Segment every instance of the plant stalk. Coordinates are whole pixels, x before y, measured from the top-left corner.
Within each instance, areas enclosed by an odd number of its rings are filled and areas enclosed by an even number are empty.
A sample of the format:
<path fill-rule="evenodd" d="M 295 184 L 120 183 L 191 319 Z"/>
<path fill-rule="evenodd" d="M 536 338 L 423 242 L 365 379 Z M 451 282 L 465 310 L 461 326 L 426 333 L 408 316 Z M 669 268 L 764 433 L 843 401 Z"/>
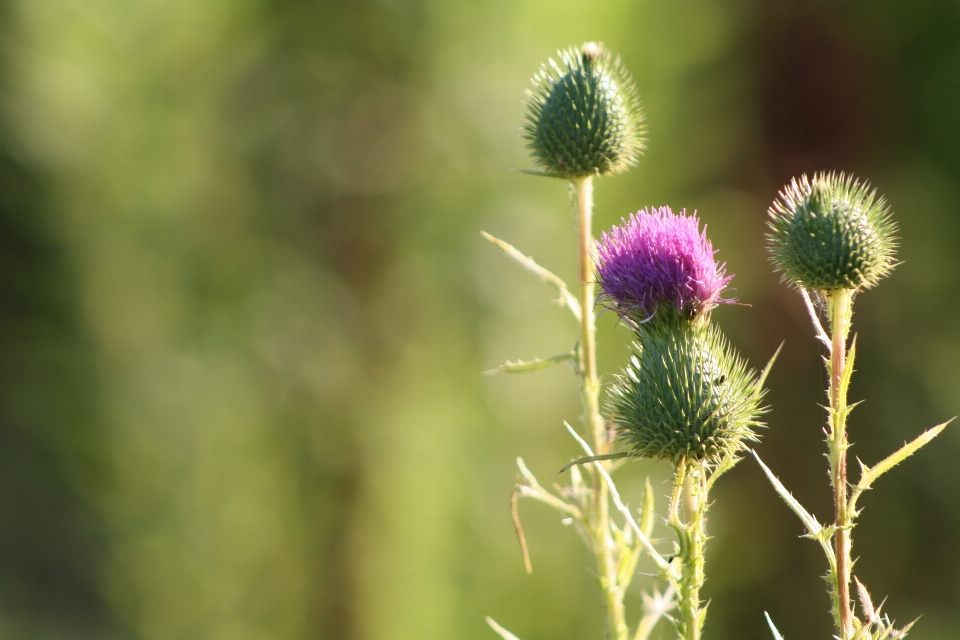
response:
<path fill-rule="evenodd" d="M 581 359 L 580 365 L 582 381 L 581 385 L 585 415 L 585 420 L 594 452 L 599 455 L 607 452 L 607 437 L 605 425 L 599 410 L 599 385 L 596 366 L 595 315 L 593 311 L 595 304 L 594 259 L 594 239 L 592 233 L 593 186 L 591 176 L 575 179 L 574 186 L 576 193 L 579 260 L 579 300 L 582 312 L 580 339 Z"/>
<path fill-rule="evenodd" d="M 607 430 L 599 408 L 599 383 L 596 364 L 595 317 L 595 286 L 593 273 L 594 265 L 594 240 L 592 231 L 593 188 L 592 175 L 572 180 L 576 196 L 579 262 L 579 301 L 581 310 L 580 353 L 581 392 L 584 411 L 584 421 L 593 450 L 597 455 L 609 452 Z M 618 568 L 614 553 L 615 543 L 610 530 L 608 489 L 598 473 L 591 471 L 593 490 L 590 519 L 591 530 L 601 584 L 606 599 L 608 629 L 611 637 L 617 640 L 627 640 L 629 633 L 625 618 L 622 587 L 618 583 Z"/>
<path fill-rule="evenodd" d="M 671 503 L 670 523 L 680 539 L 680 559 L 682 563 L 680 571 L 679 590 L 679 604 L 680 619 L 677 626 L 682 640 L 700 640 L 704 613 L 701 607 L 699 592 L 705 580 L 704 567 L 704 549 L 706 538 L 704 524 L 704 518 L 708 502 L 706 494 L 706 480 L 703 466 L 681 459 L 676 472 L 674 494 Z M 685 492 L 685 523 L 680 518 L 679 497 Z"/>
<path fill-rule="evenodd" d="M 848 290 L 839 290 L 828 293 L 831 334 L 830 388 L 829 392 L 830 410 L 829 455 L 831 480 L 833 488 L 835 509 L 835 531 L 834 538 L 836 561 L 836 583 L 834 587 L 834 611 L 840 639 L 847 640 L 853 636 L 852 614 L 850 596 L 851 541 L 850 534 L 850 521 L 848 505 L 847 458 L 848 443 L 846 429 L 847 397 L 841 383 L 846 365 L 847 339 L 850 327 L 852 292 Z"/>

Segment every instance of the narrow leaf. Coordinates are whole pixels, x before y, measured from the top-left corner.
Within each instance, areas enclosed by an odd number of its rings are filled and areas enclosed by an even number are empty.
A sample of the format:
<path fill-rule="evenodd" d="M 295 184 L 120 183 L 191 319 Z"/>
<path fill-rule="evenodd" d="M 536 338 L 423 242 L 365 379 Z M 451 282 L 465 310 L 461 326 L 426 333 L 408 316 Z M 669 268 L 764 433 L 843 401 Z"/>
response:
<path fill-rule="evenodd" d="M 768 376 L 785 343 L 781 342 L 777 349 L 766 365 L 758 379 L 755 387 L 757 394 L 761 392 Z"/>
<path fill-rule="evenodd" d="M 869 593 L 867 589 L 855 575 L 853 579 L 855 583 L 864 616 L 868 623 L 872 623 L 876 622 L 877 616 Z"/>
<path fill-rule="evenodd" d="M 851 346 L 849 350 L 842 374 L 839 386 L 840 398 L 847 398 L 848 389 L 854 368 L 854 365 L 856 353 L 856 347 L 857 335 L 855 334 L 852 340 Z"/>
<path fill-rule="evenodd" d="M 591 462 L 616 459 L 619 459 L 632 456 L 634 454 L 627 452 L 618 452 L 620 453 L 615 453 L 583 457 L 575 460 L 562 467 L 558 473 L 562 473 L 568 469 L 574 466 L 586 464 Z"/>
<path fill-rule="evenodd" d="M 708 494 L 716 480 L 722 475 L 734 467 L 742 458 L 731 455 L 726 455 L 715 469 L 707 480 L 706 487 L 706 492 Z"/>
<path fill-rule="evenodd" d="M 645 488 L 641 498 L 641 502 L 639 526 L 641 532 L 649 539 L 652 534 L 655 518 L 655 504 L 653 491 L 648 475 L 646 479 Z M 635 573 L 637 564 L 645 549 L 638 539 L 633 549 L 624 550 L 619 573 L 618 582 L 624 590 L 629 586 Z M 629 527 L 625 530 L 632 533 L 632 529 Z"/>
<path fill-rule="evenodd" d="M 909 623 L 899 630 L 895 632 L 897 638 L 901 638 L 905 637 L 910 630 L 916 623 L 920 619 L 918 618 Z"/>
<path fill-rule="evenodd" d="M 520 173 L 542 177 L 554 178 L 559 177 L 555 174 L 548 172 L 530 169 L 516 169 Z"/>
<path fill-rule="evenodd" d="M 773 635 L 775 640 L 783 640 L 782 636 L 777 629 L 772 621 L 772 620 L 767 612 L 764 612 L 767 621 L 770 629 Z"/>
<path fill-rule="evenodd" d="M 551 272 L 538 265 L 531 257 L 525 255 L 508 243 L 482 231 L 481 235 L 499 248 L 508 256 L 524 268 L 535 275 L 543 282 L 553 286 L 558 290 L 559 296 L 558 302 L 569 309 L 579 322 L 582 317 L 580 304 L 576 297 L 571 293 L 563 280 Z"/>
<path fill-rule="evenodd" d="M 572 351 L 544 358 L 536 358 L 530 361 L 507 362 L 500 366 L 490 370 L 484 371 L 482 375 L 491 375 L 501 373 L 518 373 L 532 371 L 550 367 L 566 361 L 575 361 L 578 359 L 576 353 Z"/>
<path fill-rule="evenodd" d="M 650 481 L 649 475 L 647 476 L 643 495 L 641 500 L 642 506 L 641 510 L 640 529 L 648 539 L 652 534 L 653 528 L 655 521 L 655 498 Z"/>
<path fill-rule="evenodd" d="M 632 529 L 626 528 L 623 532 L 613 525 L 611 529 L 613 532 L 620 550 L 621 558 L 617 573 L 617 584 L 624 590 L 628 589 L 636 572 L 636 567 L 640 558 L 643 553 L 643 548 L 639 541 L 635 544 L 631 541 L 627 541 L 627 533 L 632 534 Z"/>
<path fill-rule="evenodd" d="M 821 534 L 822 527 L 813 515 L 812 515 L 802 506 L 773 474 L 769 468 L 764 464 L 755 451 L 751 450 L 751 452 L 764 471 L 776 491 L 787 504 L 799 517 L 806 527 L 809 535 L 816 538 Z"/>
<path fill-rule="evenodd" d="M 873 467 L 867 467 L 861 463 L 862 467 L 862 475 L 857 487 L 860 491 L 867 489 L 884 473 L 917 451 L 940 433 L 953 419 L 928 430 Z"/>
<path fill-rule="evenodd" d="M 519 640 L 519 638 L 505 629 L 501 626 L 488 615 L 485 619 L 488 625 L 504 640 Z"/>

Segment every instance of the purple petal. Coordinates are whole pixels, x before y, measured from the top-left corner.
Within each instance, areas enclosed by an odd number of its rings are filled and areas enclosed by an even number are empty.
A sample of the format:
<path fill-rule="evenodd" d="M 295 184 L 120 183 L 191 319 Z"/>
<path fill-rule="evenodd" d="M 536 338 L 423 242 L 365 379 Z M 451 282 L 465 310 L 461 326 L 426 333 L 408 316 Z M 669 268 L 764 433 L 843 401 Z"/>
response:
<path fill-rule="evenodd" d="M 598 247 L 598 277 L 603 293 L 623 313 L 641 312 L 645 317 L 654 314 L 660 304 L 666 303 L 692 316 L 699 315 L 721 302 L 730 302 L 719 297 L 733 276 L 725 276 L 724 266 L 716 263 L 712 246 L 706 236 L 706 228 L 701 233 L 696 215 L 674 214 L 668 206 L 650 210 L 644 209 L 602 235 Z"/>

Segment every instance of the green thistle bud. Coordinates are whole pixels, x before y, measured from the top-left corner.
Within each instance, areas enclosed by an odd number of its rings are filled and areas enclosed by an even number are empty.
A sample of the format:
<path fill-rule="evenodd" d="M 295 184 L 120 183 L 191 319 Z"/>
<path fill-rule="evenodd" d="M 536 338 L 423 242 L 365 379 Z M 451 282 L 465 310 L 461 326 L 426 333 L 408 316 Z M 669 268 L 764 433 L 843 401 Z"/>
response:
<path fill-rule="evenodd" d="M 635 84 L 618 57 L 614 59 L 602 44 L 587 43 L 580 49 L 572 48 L 558 53 L 561 62 L 551 59 L 533 79 L 533 88 L 529 92 L 527 122 L 524 127 L 526 139 L 541 173 L 550 176 L 568 178 L 619 173 L 635 165 L 644 146 L 643 139 L 642 113 Z"/>
<path fill-rule="evenodd" d="M 773 262 L 784 279 L 804 288 L 829 291 L 843 289 L 858 290 L 872 287 L 895 267 L 894 254 L 897 243 L 893 235 L 895 231 L 888 205 L 866 183 L 862 184 L 852 176 L 818 173 L 811 182 L 806 176 L 794 180 L 781 191 L 769 210 L 771 231 L 768 235 Z"/>
<path fill-rule="evenodd" d="M 710 323 L 668 322 L 662 317 L 659 322 L 640 326 L 630 362 L 610 391 L 607 408 L 615 426 L 637 455 L 658 459 L 667 459 L 676 464 L 683 458 L 714 464 L 727 455 L 736 455 L 743 447 L 743 439 L 756 440 L 753 428 L 763 426 L 757 419 L 763 410 L 760 406 L 762 392 L 757 389 L 757 376 L 734 351 L 719 331 Z"/>

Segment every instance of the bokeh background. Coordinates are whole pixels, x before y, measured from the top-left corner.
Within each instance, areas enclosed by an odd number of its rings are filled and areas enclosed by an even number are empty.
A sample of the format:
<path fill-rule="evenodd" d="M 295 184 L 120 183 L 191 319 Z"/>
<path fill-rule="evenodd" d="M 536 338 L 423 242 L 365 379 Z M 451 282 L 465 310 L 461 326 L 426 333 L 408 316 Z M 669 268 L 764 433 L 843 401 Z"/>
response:
<path fill-rule="evenodd" d="M 563 276 L 574 280 L 574 233 L 565 185 L 515 171 L 529 166 L 519 133 L 527 80 L 557 48 L 599 39 L 620 55 L 636 77 L 649 121 L 649 149 L 637 170 L 596 184 L 598 230 L 647 205 L 699 211 L 744 303 L 715 312 L 737 346 L 757 365 L 787 341 L 770 381 L 770 425 L 757 449 L 801 500 L 822 517 L 831 512 L 821 434 L 824 373 L 800 299 L 772 275 L 763 245 L 765 207 L 791 175 L 823 169 L 854 171 L 885 193 L 900 225 L 902 264 L 882 286 L 858 298 L 859 358 L 851 396 L 868 400 L 852 414 L 853 454 L 873 463 L 927 427 L 960 413 L 960 5 L 954 0 L 139 0 L 0 0 L 0 636 L 13 639 L 493 639 L 482 618 L 488 613 L 525 640 L 601 639 L 602 607 L 580 539 L 539 504 L 521 504 L 535 571 L 526 576 L 506 506 L 520 454 L 545 483 L 577 450 L 560 425 L 579 416 L 574 375 L 563 367 L 512 378 L 479 375 L 504 360 L 549 355 L 570 348 L 576 329 L 543 288 L 480 238 L 481 228 L 511 242 Z M 856 531 L 857 573 L 899 622 L 922 616 L 911 638 L 960 639 L 960 430 L 951 427 L 931 446 L 878 482 Z M 709 638 L 769 638 L 761 612 L 769 611 L 787 638 L 830 638 L 823 558 L 751 462 L 744 462 L 717 485 L 708 555 Z M 629 334 L 607 314 L 600 326 L 602 372 L 617 371 Z M 644 476 L 665 493 L 663 466 L 637 461 L 620 472 L 624 495 L 636 505 Z M 643 578 L 628 598 L 635 618 Z"/>

